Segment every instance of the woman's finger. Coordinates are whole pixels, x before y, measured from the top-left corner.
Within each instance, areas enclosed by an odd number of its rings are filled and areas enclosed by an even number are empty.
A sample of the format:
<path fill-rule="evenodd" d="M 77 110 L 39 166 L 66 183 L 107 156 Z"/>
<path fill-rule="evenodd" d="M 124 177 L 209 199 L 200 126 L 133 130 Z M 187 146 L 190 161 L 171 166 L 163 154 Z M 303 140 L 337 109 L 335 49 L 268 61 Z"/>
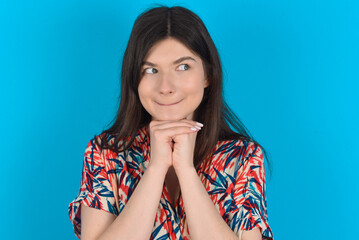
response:
<path fill-rule="evenodd" d="M 178 126 L 169 128 L 161 129 L 157 129 L 153 130 L 153 134 L 157 137 L 162 138 L 166 138 L 167 143 L 168 142 L 171 142 L 174 137 L 178 135 L 192 133 L 200 130 L 202 128 L 198 127 L 194 127 L 190 125 L 191 126 Z"/>
<path fill-rule="evenodd" d="M 183 121 L 185 120 L 180 120 L 178 121 L 154 121 L 150 123 L 150 128 L 157 129 L 166 129 L 174 127 L 184 126 L 193 127 L 201 127 L 204 125 L 191 120 L 189 120 Z"/>

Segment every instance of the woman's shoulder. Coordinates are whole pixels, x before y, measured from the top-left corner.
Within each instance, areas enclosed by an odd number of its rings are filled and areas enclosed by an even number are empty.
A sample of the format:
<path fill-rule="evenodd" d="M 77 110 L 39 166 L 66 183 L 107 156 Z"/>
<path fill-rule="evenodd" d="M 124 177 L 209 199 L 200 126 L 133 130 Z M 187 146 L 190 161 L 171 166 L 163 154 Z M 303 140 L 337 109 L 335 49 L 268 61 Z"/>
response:
<path fill-rule="evenodd" d="M 229 153 L 235 152 L 248 153 L 259 150 L 260 147 L 259 144 L 254 141 L 250 139 L 242 139 L 236 138 L 238 139 L 221 140 L 217 142 L 215 149 L 215 154 L 222 153 L 228 154 Z"/>
<path fill-rule="evenodd" d="M 212 158 L 215 162 L 220 161 L 220 162 L 225 161 L 225 165 L 231 164 L 240 164 L 244 162 L 253 157 L 258 157 L 256 158 L 263 159 L 262 150 L 260 146 L 257 142 L 249 139 L 232 139 L 230 140 L 226 140 L 218 141 Z"/>
<path fill-rule="evenodd" d="M 88 144 L 88 148 L 90 146 L 97 149 L 98 151 L 113 152 L 114 152 L 113 149 L 120 149 L 122 145 L 126 142 L 130 141 L 130 137 L 123 137 L 120 139 L 118 139 L 119 135 L 116 133 L 111 133 L 104 131 L 103 132 L 91 138 Z M 135 136 L 133 143 L 132 142 L 131 147 L 136 147 L 134 148 L 140 147 L 145 144 L 148 140 L 147 134 L 147 130 L 145 127 L 141 127 L 143 128 L 138 129 Z M 109 146 L 113 146 L 115 143 L 115 146 L 109 148 Z"/>
<path fill-rule="evenodd" d="M 101 145 L 105 142 L 107 142 L 109 144 L 113 144 L 114 140 L 115 142 L 116 134 L 108 133 L 104 131 L 105 132 L 103 132 L 99 134 L 94 136 L 91 140 L 92 141 L 97 141 L 95 142 Z"/>

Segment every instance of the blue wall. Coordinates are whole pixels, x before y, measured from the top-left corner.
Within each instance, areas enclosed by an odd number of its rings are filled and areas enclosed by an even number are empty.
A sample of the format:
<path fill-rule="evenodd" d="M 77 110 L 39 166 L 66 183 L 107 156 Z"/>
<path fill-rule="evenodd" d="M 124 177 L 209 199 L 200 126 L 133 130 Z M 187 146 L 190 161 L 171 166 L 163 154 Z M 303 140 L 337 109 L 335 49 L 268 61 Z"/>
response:
<path fill-rule="evenodd" d="M 271 180 L 267 175 L 267 198 L 269 221 L 276 239 L 355 239 L 355 228 L 359 223 L 357 174 L 358 170 L 359 99 L 357 95 L 359 75 L 359 3 L 354 0 L 289 0 L 193 1 L 158 1 L 155 2 L 188 7 L 198 14 L 206 24 L 219 50 L 224 68 L 226 99 L 254 136 L 271 155 L 274 170 Z M 0 232 L 3 239 L 75 239 L 66 209 L 79 190 L 84 150 L 90 138 L 102 131 L 116 114 L 119 91 L 119 68 L 132 25 L 137 15 L 147 8 L 153 6 L 154 1 L 44 1 L 6 0 L 0 2 L 0 70 L 1 134 L 1 202 Z"/>

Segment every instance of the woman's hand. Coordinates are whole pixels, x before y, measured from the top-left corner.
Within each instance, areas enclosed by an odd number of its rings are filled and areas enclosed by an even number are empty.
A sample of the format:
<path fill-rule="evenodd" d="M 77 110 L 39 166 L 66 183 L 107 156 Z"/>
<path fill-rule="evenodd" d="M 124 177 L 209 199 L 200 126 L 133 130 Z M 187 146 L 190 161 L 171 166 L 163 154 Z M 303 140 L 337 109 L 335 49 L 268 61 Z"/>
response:
<path fill-rule="evenodd" d="M 202 123 L 201 125 L 197 124 L 197 122 L 190 120 L 185 119 L 183 120 L 179 120 L 192 125 L 190 126 L 196 128 L 196 130 L 184 134 L 180 134 L 173 136 L 174 146 L 173 145 L 172 160 L 172 164 L 174 168 L 176 171 L 180 169 L 187 168 L 194 168 L 194 162 L 193 164 L 194 156 L 194 152 L 196 140 L 197 132 L 201 129 Z"/>
<path fill-rule="evenodd" d="M 187 167 L 193 167 L 193 156 L 197 131 L 199 131 L 200 127 L 195 121 L 183 119 L 184 120 L 172 121 L 151 121 L 149 126 L 151 154 L 150 160 L 150 164 L 159 167 L 168 169 L 172 164 L 175 170 L 177 169 Z"/>

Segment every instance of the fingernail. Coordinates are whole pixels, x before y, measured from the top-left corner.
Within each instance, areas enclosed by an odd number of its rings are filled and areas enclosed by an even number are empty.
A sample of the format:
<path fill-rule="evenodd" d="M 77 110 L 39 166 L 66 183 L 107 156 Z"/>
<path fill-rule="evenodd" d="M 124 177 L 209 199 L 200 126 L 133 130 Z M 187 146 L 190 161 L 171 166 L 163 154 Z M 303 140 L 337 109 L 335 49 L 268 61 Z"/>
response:
<path fill-rule="evenodd" d="M 204 125 L 202 123 L 196 122 L 197 125 L 203 127 Z"/>
<path fill-rule="evenodd" d="M 196 126 L 194 127 L 200 130 L 202 128 L 198 126 Z"/>
<path fill-rule="evenodd" d="M 199 130 L 195 127 L 191 127 L 190 129 L 194 131 Z"/>

